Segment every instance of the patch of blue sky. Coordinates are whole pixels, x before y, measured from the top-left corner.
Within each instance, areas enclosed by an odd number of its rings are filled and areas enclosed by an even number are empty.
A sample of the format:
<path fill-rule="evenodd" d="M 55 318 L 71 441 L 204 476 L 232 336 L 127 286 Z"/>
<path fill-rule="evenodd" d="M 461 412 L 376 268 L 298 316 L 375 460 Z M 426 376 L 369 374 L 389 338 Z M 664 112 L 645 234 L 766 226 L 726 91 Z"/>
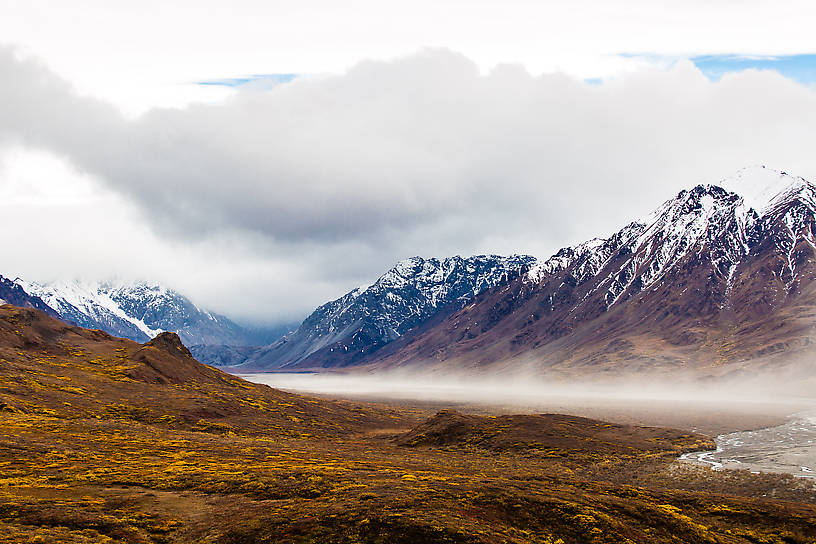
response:
<path fill-rule="evenodd" d="M 735 73 L 751 69 L 775 71 L 785 77 L 806 85 L 816 85 L 816 54 L 778 55 L 743 55 L 739 54 L 705 55 L 686 57 L 681 57 L 644 53 L 622 53 L 620 57 L 640 60 L 653 65 L 668 68 L 681 58 L 685 58 L 692 61 L 703 74 L 713 81 L 718 81 L 724 74 Z"/>
<path fill-rule="evenodd" d="M 773 70 L 788 78 L 804 84 L 811 84 L 816 83 L 816 54 L 802 54 L 798 55 L 774 56 L 713 55 L 700 56 L 689 59 L 711 80 L 717 80 L 727 73 L 739 72 L 750 69 L 767 70 Z"/>
<path fill-rule="evenodd" d="M 290 82 L 299 76 L 296 74 L 286 73 L 284 74 L 254 74 L 242 77 L 228 78 L 222 78 L 196 82 L 198 85 L 211 86 L 221 86 L 235 88 L 250 84 L 258 83 L 271 84 L 281 84 Z"/>

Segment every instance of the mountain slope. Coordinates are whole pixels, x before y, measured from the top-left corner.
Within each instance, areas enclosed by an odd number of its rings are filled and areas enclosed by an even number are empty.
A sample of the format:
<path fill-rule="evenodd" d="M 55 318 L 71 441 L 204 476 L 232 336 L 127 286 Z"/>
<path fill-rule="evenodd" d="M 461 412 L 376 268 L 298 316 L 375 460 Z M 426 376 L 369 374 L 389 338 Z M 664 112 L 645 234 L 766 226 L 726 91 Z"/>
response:
<path fill-rule="evenodd" d="M 307 366 L 346 366 L 386 345 L 441 312 L 457 309 L 480 292 L 506 282 L 519 275 L 536 261 L 531 256 L 509 256 L 481 255 L 467 258 L 457 256 L 441 260 L 416 257 L 400 262 L 371 285 L 353 290 L 342 297 L 317 308 L 296 330 L 269 346 L 253 352 L 241 366 L 241 370 Z"/>
<path fill-rule="evenodd" d="M 561 251 L 504 286 L 491 289 L 437 325 L 394 344 L 367 362 L 383 367 L 407 365 L 440 366 L 447 368 L 531 368 L 571 372 L 625 371 L 638 372 L 714 367 L 808 347 L 816 308 L 814 229 L 816 225 L 816 189 L 803 179 L 759 167 L 744 170 L 719 185 L 700 185 L 682 192 L 642 220 L 629 224 L 608 239 L 598 239 Z"/>
<path fill-rule="evenodd" d="M 52 317 L 58 317 L 57 312 L 47 304 L 39 297 L 31 295 L 17 283 L 0 275 L 0 305 L 5 304 L 10 304 L 25 308 L 33 308 L 44 312 Z"/>
<path fill-rule="evenodd" d="M 275 339 L 263 331 L 253 331 L 242 327 L 225 317 L 199 308 L 180 293 L 167 288 L 142 282 L 112 282 L 58 281 L 47 284 L 40 284 L 19 279 L 15 282 L 26 291 L 46 301 L 66 322 L 87 328 L 99 328 L 113 335 L 144 342 L 166 330 L 176 332 L 187 345 L 209 344 L 260 345 Z"/>

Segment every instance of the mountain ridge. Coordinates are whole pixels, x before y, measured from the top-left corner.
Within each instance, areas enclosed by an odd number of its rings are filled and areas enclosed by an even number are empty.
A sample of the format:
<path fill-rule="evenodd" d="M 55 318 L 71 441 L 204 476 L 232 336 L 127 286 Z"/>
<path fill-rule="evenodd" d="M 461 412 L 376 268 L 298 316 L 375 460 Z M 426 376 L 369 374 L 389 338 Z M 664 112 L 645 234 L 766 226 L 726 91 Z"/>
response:
<path fill-rule="evenodd" d="M 141 342 L 145 342 L 165 331 L 176 332 L 187 345 L 208 344 L 264 344 L 276 338 L 275 331 L 262 329 L 254 330 L 237 324 L 225 316 L 200 308 L 179 292 L 156 284 L 143 281 L 121 281 L 58 280 L 47 283 L 39 283 L 17 278 L 12 282 L 17 288 L 40 300 L 63 320 L 71 324 L 93 329 L 100 329 L 117 336 Z"/>
<path fill-rule="evenodd" d="M 146 342 L 163 330 L 176 330 L 197 358 L 239 372 L 271 370 L 320 370 L 329 368 L 449 365 L 445 361 L 462 359 L 466 368 L 507 367 L 511 360 L 534 358 L 533 366 L 549 369 L 577 367 L 666 368 L 702 366 L 708 360 L 734 362 L 807 348 L 812 341 L 806 317 L 811 303 L 816 220 L 816 188 L 805 179 L 760 166 L 741 169 L 733 176 L 680 191 L 652 212 L 605 238 L 595 238 L 560 250 L 546 260 L 526 255 L 431 258 L 413 257 L 399 262 L 377 279 L 315 309 L 298 328 L 272 343 L 263 342 L 225 317 L 203 310 L 173 290 L 141 282 L 66 282 L 42 285 L 17 279 L 13 283 L 73 323 Z M 781 315 L 780 334 L 747 335 L 751 327 L 764 332 Z"/>
<path fill-rule="evenodd" d="M 523 255 L 500 256 L 496 255 L 477 255 L 470 257 L 453 256 L 444 259 L 413 257 L 399 262 L 368 286 L 356 288 L 339 298 L 321 305 L 295 330 L 271 345 L 254 351 L 242 363 L 231 368 L 236 370 L 282 368 L 313 363 L 322 359 L 331 361 L 331 366 L 347 366 L 372 353 L 420 325 L 440 312 L 462 305 L 481 291 L 504 282 L 520 274 L 535 262 L 534 257 Z"/>
<path fill-rule="evenodd" d="M 0 275 L 0 305 L 5 304 L 10 304 L 24 308 L 33 308 L 44 312 L 51 317 L 57 317 L 58 313 L 40 298 L 30 294 L 14 280 L 11 280 Z"/>
<path fill-rule="evenodd" d="M 608 238 L 600 238 L 562 249 L 506 284 L 483 291 L 464 307 L 432 327 L 425 328 L 358 362 L 369 370 L 401 367 L 474 371 L 531 369 L 535 372 L 637 372 L 703 369 L 715 373 L 735 371 L 741 362 L 801 351 L 812 345 L 811 331 L 816 323 L 810 308 L 816 306 L 814 230 L 816 226 L 816 188 L 805 180 L 762 167 L 740 170 L 737 178 L 765 181 L 765 191 L 752 187 L 747 198 L 715 184 L 701 184 L 677 194 L 641 220 L 630 223 Z M 732 186 L 740 180 L 729 179 L 719 183 Z M 753 207 L 756 202 L 765 203 L 759 212 Z"/>

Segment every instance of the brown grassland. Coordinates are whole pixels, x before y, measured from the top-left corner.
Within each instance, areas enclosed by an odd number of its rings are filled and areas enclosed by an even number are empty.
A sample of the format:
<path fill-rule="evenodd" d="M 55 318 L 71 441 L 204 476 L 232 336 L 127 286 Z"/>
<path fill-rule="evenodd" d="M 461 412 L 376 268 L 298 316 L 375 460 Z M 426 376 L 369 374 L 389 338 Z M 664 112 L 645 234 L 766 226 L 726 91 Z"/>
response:
<path fill-rule="evenodd" d="M 715 472 L 674 461 L 680 453 L 712 447 L 710 438 L 685 431 L 617 424 L 565 415 L 476 416 L 445 410 L 435 414 L 419 409 L 309 398 L 250 383 L 196 362 L 173 334 L 163 334 L 146 345 L 63 324 L 36 311 L 0 306 L 0 542 L 365 543 L 749 543 L 816 543 L 816 491 L 811 482 L 782 475 L 757 475 L 736 471 Z"/>

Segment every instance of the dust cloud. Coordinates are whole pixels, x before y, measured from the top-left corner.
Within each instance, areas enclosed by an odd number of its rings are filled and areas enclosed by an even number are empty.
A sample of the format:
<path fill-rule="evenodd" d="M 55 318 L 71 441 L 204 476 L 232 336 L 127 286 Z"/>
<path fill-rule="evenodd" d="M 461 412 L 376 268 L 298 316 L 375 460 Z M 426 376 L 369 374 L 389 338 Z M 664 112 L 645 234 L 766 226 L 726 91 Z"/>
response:
<path fill-rule="evenodd" d="M 663 374 L 659 376 L 625 375 L 570 379 L 556 375 L 526 373 L 473 375 L 438 372 L 387 371 L 383 372 L 265 373 L 241 375 L 244 379 L 290 391 L 319 396 L 424 407 L 430 410 L 452 407 L 466 412 L 491 414 L 556 412 L 622 423 L 673 427 L 702 432 L 712 435 L 781 425 L 793 414 L 816 407 L 816 389 L 806 375 L 795 377 L 790 373 L 800 371 L 790 367 L 786 371 L 754 373 L 735 371 L 719 375 L 706 375 L 700 372 Z"/>

